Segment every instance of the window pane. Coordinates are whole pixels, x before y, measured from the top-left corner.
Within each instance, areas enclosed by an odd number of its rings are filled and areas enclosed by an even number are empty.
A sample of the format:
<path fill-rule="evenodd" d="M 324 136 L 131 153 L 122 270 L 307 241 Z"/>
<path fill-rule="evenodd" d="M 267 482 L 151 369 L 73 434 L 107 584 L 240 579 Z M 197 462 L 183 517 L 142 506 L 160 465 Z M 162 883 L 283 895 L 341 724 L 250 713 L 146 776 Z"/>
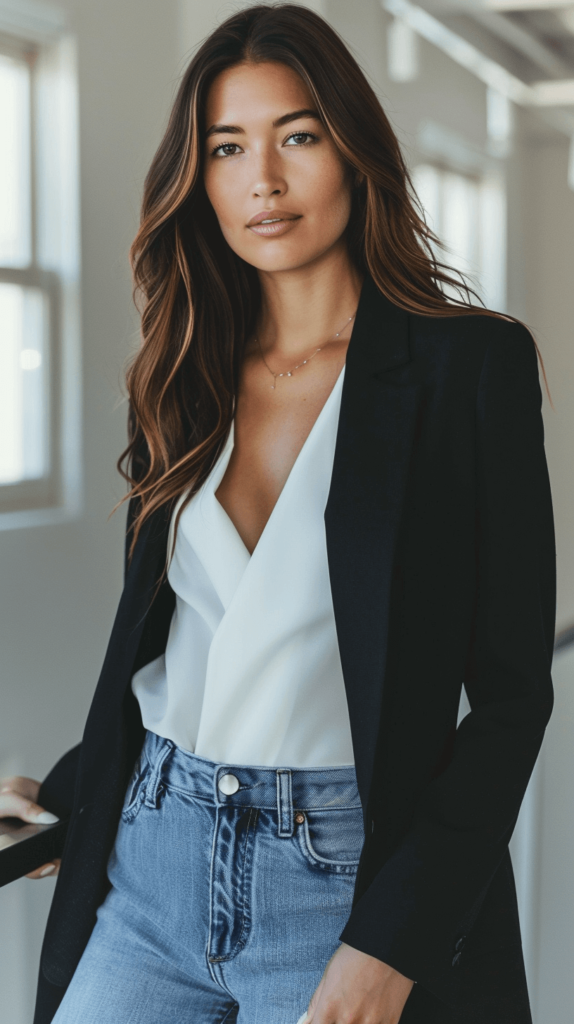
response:
<path fill-rule="evenodd" d="M 0 265 L 19 267 L 28 264 L 30 260 L 30 78 L 28 65 L 0 54 Z"/>
<path fill-rule="evenodd" d="M 47 372 L 45 344 L 46 326 L 46 300 L 41 290 L 0 283 L 0 484 L 14 483 L 29 479 L 37 479 L 46 474 L 48 445 L 46 389 Z"/>
<path fill-rule="evenodd" d="M 443 211 L 442 238 L 453 254 L 452 261 L 455 267 L 465 273 L 476 272 L 478 251 L 478 189 L 475 182 L 459 174 L 447 172 L 443 176 Z"/>
<path fill-rule="evenodd" d="M 497 176 L 491 176 L 483 181 L 480 191 L 480 251 L 482 295 L 487 307 L 504 312 L 506 304 L 506 262 L 507 258 L 506 247 L 506 198 L 503 180 Z"/>
<path fill-rule="evenodd" d="M 412 177 L 415 190 L 425 211 L 427 223 L 431 230 L 440 236 L 441 226 L 440 220 L 441 216 L 441 172 L 432 165 L 422 164 L 415 167 Z"/>
<path fill-rule="evenodd" d="M 446 248 L 446 252 L 438 248 L 436 255 L 438 260 L 455 270 L 461 272 L 471 286 L 479 295 L 483 293 L 483 276 L 486 259 L 492 264 L 491 252 L 485 237 L 493 219 L 486 216 L 486 208 L 483 199 L 483 183 L 465 175 L 428 164 L 420 164 L 413 170 L 413 184 L 424 208 L 427 221 Z M 499 282 L 499 291 L 503 284 L 504 273 L 499 259 L 495 273 Z M 460 297 L 456 287 L 444 286 L 445 295 L 455 298 Z"/>

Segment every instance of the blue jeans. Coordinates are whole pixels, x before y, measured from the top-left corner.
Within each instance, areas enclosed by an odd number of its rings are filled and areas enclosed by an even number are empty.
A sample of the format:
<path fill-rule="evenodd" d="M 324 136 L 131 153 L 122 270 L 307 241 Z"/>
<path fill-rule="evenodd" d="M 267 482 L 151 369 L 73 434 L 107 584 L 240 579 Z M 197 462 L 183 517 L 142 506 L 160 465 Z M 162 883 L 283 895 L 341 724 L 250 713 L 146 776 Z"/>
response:
<path fill-rule="evenodd" d="M 108 867 L 111 890 L 99 910 L 95 928 L 53 1024 L 295 1024 L 306 1009 L 350 913 L 357 866 L 364 837 L 362 815 L 354 768 L 280 769 L 213 764 L 149 732 L 128 787 L 114 849 Z"/>

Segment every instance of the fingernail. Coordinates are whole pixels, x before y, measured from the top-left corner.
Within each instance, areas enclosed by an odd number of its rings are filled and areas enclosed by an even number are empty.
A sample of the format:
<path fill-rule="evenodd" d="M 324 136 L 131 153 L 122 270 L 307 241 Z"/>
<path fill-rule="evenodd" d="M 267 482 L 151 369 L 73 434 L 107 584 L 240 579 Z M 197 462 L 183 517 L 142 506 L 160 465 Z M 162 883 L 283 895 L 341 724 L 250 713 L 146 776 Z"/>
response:
<path fill-rule="evenodd" d="M 56 868 L 56 865 L 52 864 L 53 865 L 49 865 L 40 872 L 40 876 L 38 877 L 44 877 L 54 872 Z"/>
<path fill-rule="evenodd" d="M 305 1024 L 305 1023 L 308 1019 L 308 1012 L 306 1011 L 299 1019 L 297 1023 L 298 1024 Z"/>
<path fill-rule="evenodd" d="M 35 817 L 35 822 L 41 824 L 53 824 L 59 821 L 60 819 L 52 813 L 44 811 L 39 814 Z"/>

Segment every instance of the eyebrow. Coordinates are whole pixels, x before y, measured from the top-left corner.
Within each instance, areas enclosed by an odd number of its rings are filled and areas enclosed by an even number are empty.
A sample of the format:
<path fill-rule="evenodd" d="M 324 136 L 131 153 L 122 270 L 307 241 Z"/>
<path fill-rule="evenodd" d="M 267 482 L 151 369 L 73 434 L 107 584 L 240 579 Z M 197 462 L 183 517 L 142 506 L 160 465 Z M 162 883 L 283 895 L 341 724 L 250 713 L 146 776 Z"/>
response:
<path fill-rule="evenodd" d="M 299 119 L 307 117 L 320 121 L 321 119 L 317 111 L 312 109 L 302 109 L 285 114 L 272 122 L 272 128 L 278 128 Z M 244 129 L 238 126 L 219 124 L 215 124 L 210 127 L 206 134 L 206 138 L 217 134 L 245 134 Z"/>

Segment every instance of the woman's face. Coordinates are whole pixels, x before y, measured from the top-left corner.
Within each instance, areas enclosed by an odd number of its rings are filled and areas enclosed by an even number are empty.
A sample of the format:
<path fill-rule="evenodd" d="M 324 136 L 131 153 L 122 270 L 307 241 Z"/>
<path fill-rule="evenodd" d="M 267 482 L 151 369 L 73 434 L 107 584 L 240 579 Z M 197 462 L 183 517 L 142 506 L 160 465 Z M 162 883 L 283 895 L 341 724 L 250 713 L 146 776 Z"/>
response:
<path fill-rule="evenodd" d="M 344 243 L 342 236 L 349 219 L 351 204 L 350 174 L 331 138 L 319 119 L 310 94 L 302 79 L 291 69 L 279 63 L 244 64 L 221 73 L 210 88 L 207 102 L 204 177 L 206 189 L 226 241 L 236 254 L 263 272 L 293 270 L 310 264 Z"/>

